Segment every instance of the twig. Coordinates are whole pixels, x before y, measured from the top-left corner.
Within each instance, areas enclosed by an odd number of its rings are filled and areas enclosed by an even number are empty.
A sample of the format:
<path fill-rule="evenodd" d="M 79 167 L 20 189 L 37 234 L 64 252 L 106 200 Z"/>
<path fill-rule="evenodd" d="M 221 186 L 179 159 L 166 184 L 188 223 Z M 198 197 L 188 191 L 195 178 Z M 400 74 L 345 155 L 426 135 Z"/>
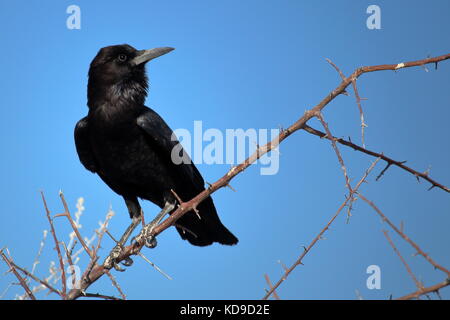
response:
<path fill-rule="evenodd" d="M 63 193 L 61 191 L 60 193 L 60 197 L 64 207 L 65 211 L 64 213 L 59 214 L 55 215 L 55 217 L 59 217 L 63 216 L 67 218 L 69 222 L 79 241 L 83 247 L 86 253 L 92 258 L 93 254 L 85 242 L 80 233 L 76 224 L 72 218 L 67 204 Z"/>
<path fill-rule="evenodd" d="M 113 285 L 117 289 L 123 300 L 126 300 L 126 297 L 118 283 L 115 278 L 109 271 L 105 269 L 105 272 L 110 279 Z"/>
<path fill-rule="evenodd" d="M 352 195 L 353 193 L 350 183 L 350 180 L 348 176 L 347 170 L 345 165 L 341 154 L 335 140 L 331 132 L 321 113 L 317 113 L 317 118 L 319 119 L 323 126 L 328 137 L 330 137 L 329 141 L 330 140 L 332 144 L 332 146 L 335 152 L 342 169 L 344 175 L 346 187 L 349 189 L 349 195 Z"/>
<path fill-rule="evenodd" d="M 325 226 L 306 248 L 305 247 L 303 252 L 294 264 L 289 268 L 285 272 L 278 282 L 269 290 L 263 298 L 263 300 L 267 300 L 274 291 L 286 280 L 289 275 L 297 266 L 302 264 L 302 260 L 306 255 L 318 241 L 318 240 L 322 239 L 323 234 L 328 230 L 330 226 L 338 216 L 342 210 L 347 204 L 351 198 L 349 195 L 341 205 L 333 216 Z M 352 190 L 352 194 L 356 192 L 372 170 L 376 165 L 380 158 L 377 158 L 366 171 L 361 179 Z"/>
<path fill-rule="evenodd" d="M 445 268 L 437 263 L 426 253 L 413 241 L 403 232 L 394 225 L 382 212 L 374 203 L 366 198 L 360 193 L 358 191 L 358 197 L 364 201 L 372 207 L 375 211 L 382 219 L 385 222 L 400 236 L 406 241 L 415 249 L 417 253 L 424 257 L 434 268 L 438 269 L 447 274 L 450 279 L 450 271 Z"/>
<path fill-rule="evenodd" d="M 396 247 L 394 243 L 388 234 L 387 230 L 383 230 L 383 232 L 386 238 L 390 244 L 396 254 L 397 254 L 401 261 L 404 265 L 409 275 L 410 275 L 414 282 L 416 286 L 419 290 L 423 290 L 424 287 L 422 283 L 417 279 L 409 266 L 402 256 L 398 249 Z"/>
<path fill-rule="evenodd" d="M 40 246 L 37 254 L 32 266 L 31 274 L 34 274 L 37 264 L 39 264 L 39 259 L 42 253 L 45 243 L 45 241 L 47 237 L 48 232 L 49 231 L 45 230 L 43 232 L 43 237 L 40 243 Z"/>
<path fill-rule="evenodd" d="M 62 293 L 63 298 L 67 297 L 66 296 L 66 280 L 65 267 L 58 240 L 56 234 L 53 222 L 53 220 L 50 215 L 50 212 L 47 205 L 43 191 L 41 191 L 41 195 L 44 205 L 46 213 L 47 218 L 50 225 L 51 234 L 52 234 L 54 241 L 60 265 L 61 271 Z"/>
<path fill-rule="evenodd" d="M 98 235 L 97 244 L 95 248 L 92 253 L 94 257 L 97 257 L 98 250 L 100 249 L 102 240 L 104 235 L 107 231 L 107 228 L 112 217 L 113 217 L 114 213 L 110 207 L 110 209 L 107 214 L 103 223 L 101 223 L 100 227 L 97 233 Z"/>
<path fill-rule="evenodd" d="M 378 181 L 380 178 L 381 180 L 381 178 L 390 167 L 393 164 L 390 162 L 389 161 L 383 170 L 382 170 L 376 178 L 375 180 Z M 407 161 L 404 161 L 400 163 L 404 163 Z"/>
<path fill-rule="evenodd" d="M 144 255 L 140 252 L 138 252 L 138 255 L 142 258 L 154 268 L 159 272 L 165 277 L 170 280 L 172 280 L 172 278 L 166 273 L 155 264 L 151 261 Z"/>
<path fill-rule="evenodd" d="M 339 74 L 342 80 L 345 81 L 346 79 L 346 78 L 342 71 L 338 68 L 336 64 L 331 61 L 330 59 L 326 58 L 326 60 Z"/>
<path fill-rule="evenodd" d="M 423 295 L 425 295 L 431 293 L 435 293 L 439 295 L 439 290 L 450 285 L 450 279 L 446 279 L 446 280 L 442 282 L 432 286 L 424 288 L 420 290 L 420 289 L 414 292 L 404 296 L 403 296 L 397 299 L 399 300 L 408 300 L 417 298 Z"/>
<path fill-rule="evenodd" d="M 28 278 L 29 277 L 35 281 L 38 282 L 51 291 L 57 294 L 62 297 L 62 293 L 60 291 L 49 284 L 48 281 L 44 280 L 41 279 L 36 276 L 30 272 L 29 272 L 25 269 L 19 266 L 12 261 L 10 261 L 11 265 L 12 265 L 18 270 L 25 274 Z"/>
<path fill-rule="evenodd" d="M 320 121 L 325 130 L 327 138 L 328 137 L 330 137 L 329 141 L 330 140 L 339 162 L 344 175 L 346 187 L 347 187 L 349 191 L 348 198 L 349 196 L 349 201 L 347 205 L 348 208 L 347 213 L 347 222 L 349 218 L 350 218 L 352 209 L 353 208 L 353 204 L 355 200 L 354 195 L 352 188 L 350 184 L 350 180 L 348 176 L 347 169 L 344 162 L 343 158 L 338 147 L 337 146 L 336 141 L 333 137 L 328 125 L 325 121 L 322 114 L 320 112 L 317 117 Z"/>
<path fill-rule="evenodd" d="M 303 128 L 306 132 L 310 133 L 319 137 L 324 138 L 331 140 L 333 139 L 337 142 L 348 147 L 350 147 L 357 151 L 367 154 L 374 157 L 380 158 L 385 161 L 389 164 L 383 170 L 376 178 L 377 181 L 392 164 L 410 173 L 427 181 L 433 185 L 431 186 L 437 187 L 447 192 L 450 192 L 450 188 L 447 187 L 430 178 L 427 174 L 419 172 L 403 164 L 407 161 L 398 161 L 393 159 L 386 156 L 382 153 L 378 153 L 361 147 L 349 141 L 342 139 L 343 138 L 330 137 L 325 133 L 311 127 L 306 124 Z"/>
<path fill-rule="evenodd" d="M 268 285 L 270 290 L 272 290 L 273 290 L 273 295 L 273 296 L 276 300 L 280 300 L 280 298 L 275 290 L 274 291 L 273 288 L 273 286 L 269 277 L 267 274 L 264 274 L 265 279 Z"/>
<path fill-rule="evenodd" d="M 64 248 L 66 254 L 67 260 L 69 264 L 69 267 L 71 267 L 72 286 L 73 287 L 75 286 L 76 282 L 76 277 L 75 270 L 73 267 L 74 265 L 71 254 L 68 249 L 64 242 L 62 242 L 62 244 Z"/>
<path fill-rule="evenodd" d="M 0 255 L 5 262 L 16 277 L 19 281 L 21 286 L 23 287 L 27 294 L 32 300 L 37 300 L 28 286 L 26 282 L 17 271 L 15 267 L 11 262 L 12 262 L 12 259 L 10 259 L 4 254 L 3 250 L 4 249 L 0 250 Z"/>
<path fill-rule="evenodd" d="M 365 127 L 367 127 L 367 125 L 365 122 L 364 118 L 364 114 L 361 103 L 362 98 L 361 100 L 357 87 L 356 82 L 356 78 L 352 80 L 352 86 L 354 90 L 355 96 L 356 101 L 360 115 L 361 127 L 361 140 L 363 148 L 365 149 L 365 137 L 364 133 L 365 131 Z"/>
<path fill-rule="evenodd" d="M 108 300 L 124 300 L 113 296 L 109 296 L 101 294 L 95 293 L 85 293 L 84 292 L 83 297 L 90 297 L 103 299 Z"/>

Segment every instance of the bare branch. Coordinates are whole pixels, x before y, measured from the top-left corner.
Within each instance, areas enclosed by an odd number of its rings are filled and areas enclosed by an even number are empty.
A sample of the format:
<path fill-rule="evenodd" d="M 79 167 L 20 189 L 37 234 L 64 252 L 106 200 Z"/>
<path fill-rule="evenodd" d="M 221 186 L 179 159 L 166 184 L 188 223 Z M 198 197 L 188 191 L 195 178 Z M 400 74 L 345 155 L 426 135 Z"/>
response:
<path fill-rule="evenodd" d="M 430 178 L 428 174 L 422 173 L 415 170 L 403 164 L 407 161 L 398 161 L 388 157 L 383 154 L 368 150 L 357 145 L 349 141 L 342 139 L 343 138 L 330 137 L 325 133 L 306 125 L 302 128 L 307 132 L 322 138 L 325 138 L 330 140 L 334 140 L 339 143 L 348 147 L 350 147 L 357 151 L 367 154 L 374 157 L 380 158 L 387 162 L 387 166 L 383 170 L 376 178 L 377 181 L 392 164 L 406 171 L 431 183 L 433 187 L 437 187 L 447 192 L 450 192 L 450 188 L 447 187 Z"/>
<path fill-rule="evenodd" d="M 344 175 L 346 186 L 349 190 L 349 195 L 353 195 L 353 191 L 350 184 L 350 180 L 348 176 L 347 169 L 345 165 L 341 154 L 337 146 L 336 141 L 333 137 L 333 136 L 329 128 L 322 115 L 322 114 L 318 113 L 317 116 L 325 130 L 327 136 L 332 143 L 332 146 L 335 152 L 339 162 Z"/>
<path fill-rule="evenodd" d="M 450 271 L 445 268 L 437 263 L 426 253 L 413 241 L 402 231 L 395 226 L 382 212 L 374 203 L 366 198 L 360 193 L 358 191 L 358 197 L 360 198 L 372 207 L 375 211 L 382 219 L 385 222 L 400 236 L 412 246 L 417 252 L 419 254 L 425 258 L 434 268 L 438 269 L 447 274 L 450 279 Z"/>
<path fill-rule="evenodd" d="M 169 280 L 173 280 L 171 279 L 173 278 L 166 273 L 154 263 L 148 259 L 145 255 L 140 252 L 137 253 L 137 254 L 154 268 L 165 277 Z"/>
<path fill-rule="evenodd" d="M 50 212 L 48 208 L 47 203 L 45 199 L 44 193 L 41 190 L 41 195 L 43 203 L 45 208 L 46 214 L 50 227 L 51 233 L 53 237 L 55 245 L 55 249 L 57 252 L 61 270 L 62 293 L 64 299 L 66 296 L 66 280 L 65 267 L 58 240 L 56 234 L 53 222 L 53 220 L 50 215 Z"/>
<path fill-rule="evenodd" d="M 330 226 L 335 220 L 338 216 L 342 210 L 347 204 L 351 198 L 349 195 L 341 205 L 333 216 L 325 226 L 313 240 L 309 245 L 309 246 L 304 248 L 304 251 L 293 265 L 289 268 L 288 268 L 280 279 L 266 294 L 263 298 L 263 300 L 267 300 L 274 291 L 286 280 L 289 275 L 297 266 L 302 264 L 302 260 L 306 255 L 318 241 L 318 240 L 322 239 L 323 234 L 328 230 Z M 363 176 L 360 180 L 352 190 L 352 194 L 356 192 L 372 170 L 376 165 L 380 158 L 374 161 L 371 165 L 366 171 Z"/>
<path fill-rule="evenodd" d="M 45 241 L 47 237 L 48 232 L 49 231 L 45 230 L 43 232 L 43 237 L 40 243 L 40 245 L 39 249 L 32 266 L 31 274 L 34 274 L 34 272 L 36 268 L 39 263 L 39 260 L 43 250 L 45 243 Z"/>
<path fill-rule="evenodd" d="M 96 293 L 85 293 L 84 292 L 83 297 L 89 297 L 98 298 L 106 300 L 124 300 L 113 296 L 109 296 Z"/>
<path fill-rule="evenodd" d="M 355 96 L 356 101 L 360 115 L 361 127 L 361 139 L 363 148 L 365 148 L 365 138 L 364 131 L 367 126 L 364 119 L 364 114 L 361 103 L 362 98 L 361 100 L 357 87 L 356 82 L 356 78 L 352 80 L 352 86 L 354 90 Z"/>
<path fill-rule="evenodd" d="M 14 263 L 14 262 L 10 260 L 11 265 L 15 268 L 23 273 L 28 277 L 41 284 L 45 287 L 49 289 L 50 291 L 55 293 L 62 297 L 62 293 L 60 291 L 49 284 L 48 281 L 40 279 L 30 272 Z"/>
<path fill-rule="evenodd" d="M 19 281 L 21 286 L 23 287 L 27 294 L 30 299 L 35 300 L 37 300 L 28 286 L 26 280 L 22 278 L 22 277 L 17 271 L 14 264 L 12 263 L 12 259 L 8 258 L 4 253 L 3 250 L 4 249 L 0 250 L 0 255 L 5 262 L 16 277 Z"/>
<path fill-rule="evenodd" d="M 419 290 L 423 290 L 424 287 L 422 283 L 417 279 L 409 266 L 402 256 L 398 249 L 396 247 L 394 243 L 388 234 L 388 231 L 384 230 L 383 231 L 383 232 L 386 238 L 390 244 L 396 254 L 397 254 L 401 261 L 404 265 L 407 270 L 408 273 L 411 277 Z"/>
<path fill-rule="evenodd" d="M 431 293 L 435 293 L 439 295 L 439 290 L 450 285 L 450 279 L 446 279 L 446 280 L 442 282 L 432 286 L 421 289 L 423 290 L 418 290 L 414 292 L 399 298 L 397 299 L 400 300 L 407 300 L 419 298 L 420 296 L 425 295 Z"/>
<path fill-rule="evenodd" d="M 345 75 L 343 73 L 336 64 L 331 61 L 330 59 L 326 58 L 326 60 L 339 74 L 342 80 L 345 81 L 346 79 Z"/>
<path fill-rule="evenodd" d="M 273 290 L 273 295 L 273 296 L 276 300 L 280 300 L 280 298 L 276 292 L 273 288 L 273 286 L 268 275 L 266 274 L 264 274 L 264 276 L 268 285 L 270 290 L 272 290 Z"/>
<path fill-rule="evenodd" d="M 76 224 L 72 218 L 67 204 L 63 193 L 61 191 L 60 193 L 60 197 L 64 207 L 65 211 L 64 213 L 55 215 L 55 217 L 59 217 L 63 216 L 67 218 L 69 222 L 79 241 L 88 255 L 92 258 L 93 254 L 82 237 L 80 233 Z"/>
<path fill-rule="evenodd" d="M 116 287 L 116 288 L 120 294 L 123 300 L 126 300 L 126 297 L 118 283 L 115 278 L 110 272 L 111 271 L 107 270 L 105 272 L 110 279 L 114 287 Z"/>

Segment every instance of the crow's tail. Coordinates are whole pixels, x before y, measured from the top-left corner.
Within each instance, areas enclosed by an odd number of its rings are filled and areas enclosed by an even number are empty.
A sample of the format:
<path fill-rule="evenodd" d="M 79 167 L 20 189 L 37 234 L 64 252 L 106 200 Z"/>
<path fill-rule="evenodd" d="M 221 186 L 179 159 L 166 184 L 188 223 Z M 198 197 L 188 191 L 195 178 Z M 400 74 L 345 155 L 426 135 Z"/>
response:
<path fill-rule="evenodd" d="M 187 213 L 176 222 L 176 228 L 182 238 L 189 241 L 192 245 L 201 246 L 205 246 L 210 245 L 215 242 L 225 245 L 234 245 L 238 243 L 238 240 L 221 222 L 216 211 L 212 198 L 208 197 L 197 206 L 198 214 L 192 211 Z"/>

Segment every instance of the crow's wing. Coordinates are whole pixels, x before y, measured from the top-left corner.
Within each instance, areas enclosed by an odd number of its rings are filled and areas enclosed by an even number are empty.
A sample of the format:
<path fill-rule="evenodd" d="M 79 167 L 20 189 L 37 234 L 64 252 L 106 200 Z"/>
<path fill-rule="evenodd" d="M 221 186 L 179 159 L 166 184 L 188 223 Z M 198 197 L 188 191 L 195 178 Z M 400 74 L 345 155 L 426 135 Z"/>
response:
<path fill-rule="evenodd" d="M 88 121 L 87 116 L 78 122 L 75 127 L 74 135 L 76 148 L 80 161 L 86 169 L 90 171 L 95 173 L 97 171 L 97 167 L 95 159 L 93 154 L 91 148 L 88 137 Z"/>
<path fill-rule="evenodd" d="M 161 117 L 153 110 L 147 107 L 144 112 L 137 118 L 137 123 L 146 133 L 151 141 L 158 146 L 164 157 L 169 159 L 176 169 L 178 178 L 185 183 L 190 183 L 186 187 L 190 186 L 196 190 L 191 190 L 197 193 L 204 189 L 204 181 L 198 170 L 192 162 L 188 155 L 182 147 L 174 133 Z M 172 151 L 184 160 L 182 163 L 172 161 Z"/>
<path fill-rule="evenodd" d="M 147 108 L 137 119 L 137 123 L 146 133 L 152 144 L 157 147 L 162 154 L 173 167 L 173 175 L 176 179 L 179 189 L 174 191 L 186 201 L 195 196 L 204 189 L 204 181 L 200 173 L 192 162 L 177 164 L 173 163 L 171 155 L 175 147 L 178 155 L 187 160 L 191 160 L 182 148 L 172 131 L 160 116 L 153 110 Z M 205 246 L 217 242 L 228 245 L 236 244 L 238 240 L 221 222 L 216 211 L 212 198 L 208 197 L 198 205 L 197 216 L 192 212 L 190 212 L 180 218 L 177 222 L 177 230 L 183 239 L 187 240 L 192 244 L 199 246 Z"/>

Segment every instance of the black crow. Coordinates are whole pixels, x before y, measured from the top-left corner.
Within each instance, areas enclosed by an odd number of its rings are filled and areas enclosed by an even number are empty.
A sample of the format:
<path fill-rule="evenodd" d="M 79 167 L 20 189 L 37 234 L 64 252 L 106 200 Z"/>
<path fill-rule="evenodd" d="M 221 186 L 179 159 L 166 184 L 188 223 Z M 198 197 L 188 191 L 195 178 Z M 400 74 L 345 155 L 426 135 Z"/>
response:
<path fill-rule="evenodd" d="M 77 123 L 75 129 L 75 142 L 79 159 L 86 169 L 98 174 L 109 187 L 124 198 L 132 222 L 105 262 L 106 267 L 118 267 L 115 260 L 120 254 L 124 244 L 141 220 L 141 208 L 137 198 L 149 200 L 163 209 L 155 220 L 148 224 L 139 235 L 139 239 L 145 239 L 148 247 L 156 246 L 156 241 L 147 235 L 154 226 L 159 223 L 165 214 L 173 212 L 177 202 L 171 189 L 183 200 L 189 200 L 204 190 L 204 180 L 193 163 L 175 164 L 171 156 L 174 147 L 180 148 L 179 143 L 170 128 L 156 112 L 143 104 L 147 96 L 148 82 L 145 69 L 146 62 L 174 50 L 167 47 L 148 50 L 137 50 L 131 46 L 125 44 L 102 48 L 90 64 L 88 86 L 88 115 Z M 221 222 L 217 214 L 212 198 L 208 197 L 198 207 L 198 213 L 190 212 L 186 214 L 177 221 L 176 228 L 182 238 L 197 246 L 206 246 L 216 242 L 227 245 L 234 245 L 239 241 Z M 188 157 L 181 148 L 181 156 L 188 160 Z"/>

